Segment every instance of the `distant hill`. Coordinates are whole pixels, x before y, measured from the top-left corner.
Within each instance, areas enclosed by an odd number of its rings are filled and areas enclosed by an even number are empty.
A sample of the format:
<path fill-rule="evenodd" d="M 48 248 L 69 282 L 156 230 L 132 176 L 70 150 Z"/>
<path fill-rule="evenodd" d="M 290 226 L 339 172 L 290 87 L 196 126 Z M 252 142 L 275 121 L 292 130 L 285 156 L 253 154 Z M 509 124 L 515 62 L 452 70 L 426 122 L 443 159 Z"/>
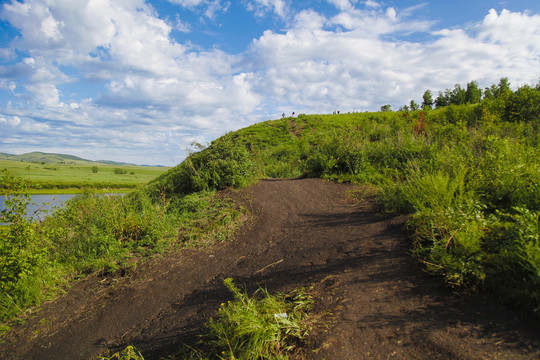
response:
<path fill-rule="evenodd" d="M 0 160 L 6 160 L 26 162 L 36 163 L 59 164 L 92 164 L 97 163 L 113 165 L 135 165 L 128 163 L 111 161 L 103 160 L 94 161 L 81 158 L 76 156 L 63 154 L 50 153 L 36 152 L 32 152 L 19 155 L 15 155 L 6 153 L 0 153 Z"/>

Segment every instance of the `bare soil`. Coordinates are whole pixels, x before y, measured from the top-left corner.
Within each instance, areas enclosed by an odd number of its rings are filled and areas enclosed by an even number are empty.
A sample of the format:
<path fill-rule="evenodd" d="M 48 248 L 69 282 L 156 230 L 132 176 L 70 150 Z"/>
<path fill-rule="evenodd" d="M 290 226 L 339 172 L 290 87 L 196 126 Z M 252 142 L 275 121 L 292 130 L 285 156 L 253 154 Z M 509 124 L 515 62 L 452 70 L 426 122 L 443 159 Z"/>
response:
<path fill-rule="evenodd" d="M 271 291 L 286 291 L 300 287 L 311 287 L 316 299 L 314 329 L 306 342 L 292 357 L 307 359 L 540 359 L 540 327 L 537 320 L 496 303 L 486 296 L 457 296 L 441 284 L 440 280 L 424 273 L 418 263 L 408 255 L 408 243 L 404 217 L 388 218 L 378 216 L 369 203 L 354 203 L 347 194 L 353 186 L 312 179 L 265 180 L 234 195 L 248 203 L 254 216 L 233 241 L 196 249 L 186 249 L 150 260 L 124 276 L 101 278 L 95 275 L 79 281 L 62 297 L 45 305 L 23 324 L 14 326 L 0 349 L 0 359 L 93 359 L 109 350 L 115 351 L 131 344 L 137 347 L 147 359 L 159 359 L 195 342 L 206 319 L 213 315 L 221 303 L 232 298 L 221 282 L 229 276 L 251 292 L 261 285 Z"/>

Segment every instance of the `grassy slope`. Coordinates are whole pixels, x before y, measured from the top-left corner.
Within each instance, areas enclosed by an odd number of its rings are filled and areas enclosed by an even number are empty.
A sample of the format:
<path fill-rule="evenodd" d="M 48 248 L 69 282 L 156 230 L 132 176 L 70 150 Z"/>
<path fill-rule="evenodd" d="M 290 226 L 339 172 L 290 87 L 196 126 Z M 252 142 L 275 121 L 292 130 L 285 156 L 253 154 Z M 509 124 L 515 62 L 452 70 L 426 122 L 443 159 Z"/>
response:
<path fill-rule="evenodd" d="M 345 139 L 351 131 L 361 129 L 362 132 L 370 133 L 370 123 L 383 123 L 395 114 L 375 113 L 350 113 L 337 115 L 308 115 L 300 114 L 296 119 L 291 117 L 259 123 L 234 132 L 230 135 L 250 150 L 263 170 L 264 174 L 269 177 L 292 177 L 304 175 L 307 169 L 305 165 L 306 160 L 317 151 L 316 149 L 328 139 L 341 136 Z"/>

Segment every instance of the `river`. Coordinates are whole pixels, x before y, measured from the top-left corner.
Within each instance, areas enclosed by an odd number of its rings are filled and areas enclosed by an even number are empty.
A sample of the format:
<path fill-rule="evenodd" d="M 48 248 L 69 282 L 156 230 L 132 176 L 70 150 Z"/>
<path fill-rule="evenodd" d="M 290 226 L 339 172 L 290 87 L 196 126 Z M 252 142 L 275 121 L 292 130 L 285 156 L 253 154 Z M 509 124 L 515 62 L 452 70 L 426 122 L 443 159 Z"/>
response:
<path fill-rule="evenodd" d="M 40 195 L 31 195 L 31 202 L 35 204 L 28 204 L 27 209 L 26 216 L 35 219 L 43 219 L 45 215 L 56 207 L 60 207 L 68 200 L 77 195 L 78 194 L 66 194 L 44 195 L 38 194 Z M 5 196 L 0 196 L 0 211 L 5 209 Z"/>

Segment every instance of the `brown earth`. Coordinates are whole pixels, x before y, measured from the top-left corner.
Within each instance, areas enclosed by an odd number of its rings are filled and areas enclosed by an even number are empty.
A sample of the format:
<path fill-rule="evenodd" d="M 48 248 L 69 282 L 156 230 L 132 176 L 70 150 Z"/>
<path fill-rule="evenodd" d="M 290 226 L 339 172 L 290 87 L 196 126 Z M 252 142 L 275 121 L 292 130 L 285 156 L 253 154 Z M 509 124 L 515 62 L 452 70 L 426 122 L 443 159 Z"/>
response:
<path fill-rule="evenodd" d="M 214 314 L 220 303 L 232 298 L 221 281 L 230 276 L 250 292 L 262 285 L 272 292 L 312 286 L 316 297 L 315 316 L 318 320 L 306 344 L 292 357 L 310 359 L 540 359 L 540 327 L 536 321 L 515 311 L 496 304 L 488 298 L 456 296 L 436 279 L 424 273 L 417 262 L 407 254 L 408 242 L 404 226 L 405 218 L 378 217 L 368 203 L 354 204 L 346 193 L 353 187 L 314 179 L 263 181 L 234 195 L 249 200 L 254 219 L 235 240 L 202 249 L 187 249 L 150 260 L 125 276 L 116 278 L 101 278 L 94 276 L 78 282 L 62 298 L 47 304 L 24 324 L 15 326 L 0 349 L 1 359 L 92 359 L 109 349 L 115 351 L 131 344 L 136 346 L 147 359 L 158 359 L 194 342 L 206 319 Z"/>

